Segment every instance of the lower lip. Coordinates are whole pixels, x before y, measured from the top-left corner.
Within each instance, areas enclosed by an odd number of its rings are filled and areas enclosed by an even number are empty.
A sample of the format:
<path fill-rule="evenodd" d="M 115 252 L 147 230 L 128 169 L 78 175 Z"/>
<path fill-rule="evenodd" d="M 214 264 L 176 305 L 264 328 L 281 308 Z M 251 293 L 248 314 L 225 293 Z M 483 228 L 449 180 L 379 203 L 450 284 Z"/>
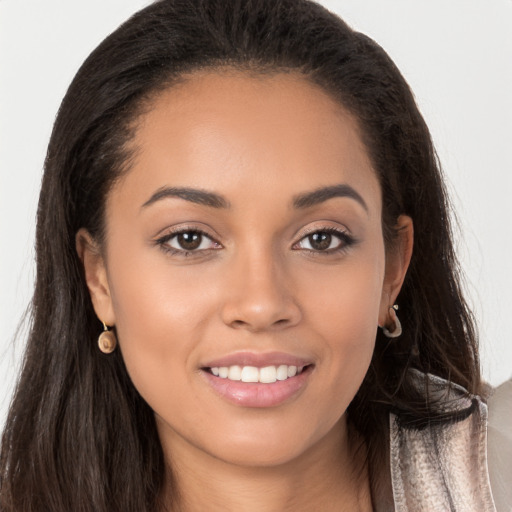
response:
<path fill-rule="evenodd" d="M 202 371 L 207 381 L 216 393 L 234 404 L 244 407 L 261 408 L 278 406 L 291 399 L 303 390 L 310 376 L 312 370 L 312 366 L 308 366 L 300 374 L 282 381 L 277 381 L 273 383 L 245 383 L 241 381 L 233 381 L 226 378 L 222 378 L 215 376 L 207 371 Z"/>

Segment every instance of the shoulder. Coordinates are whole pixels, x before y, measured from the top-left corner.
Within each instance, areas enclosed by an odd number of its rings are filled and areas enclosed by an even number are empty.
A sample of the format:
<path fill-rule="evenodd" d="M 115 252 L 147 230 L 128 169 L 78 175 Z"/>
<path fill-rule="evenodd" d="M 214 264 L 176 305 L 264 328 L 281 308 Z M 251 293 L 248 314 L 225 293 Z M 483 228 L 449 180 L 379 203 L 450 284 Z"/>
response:
<path fill-rule="evenodd" d="M 512 378 L 492 391 L 488 401 L 488 434 L 487 438 L 488 456 L 489 478 L 497 510 L 501 512 L 512 512 Z"/>

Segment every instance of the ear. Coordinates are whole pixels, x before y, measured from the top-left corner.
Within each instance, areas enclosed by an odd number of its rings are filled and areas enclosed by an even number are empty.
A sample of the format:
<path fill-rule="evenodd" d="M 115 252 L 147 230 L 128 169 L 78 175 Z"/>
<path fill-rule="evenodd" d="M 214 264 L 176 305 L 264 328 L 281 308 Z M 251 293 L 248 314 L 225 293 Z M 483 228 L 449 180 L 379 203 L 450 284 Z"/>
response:
<path fill-rule="evenodd" d="M 398 217 L 396 228 L 398 238 L 394 244 L 387 250 L 386 257 L 385 273 L 379 313 L 379 325 L 382 326 L 388 324 L 389 314 L 389 307 L 394 305 L 403 283 L 411 259 L 413 248 L 413 240 L 414 236 L 412 219 L 408 216 L 402 215 Z"/>
<path fill-rule="evenodd" d="M 75 238 L 76 250 L 85 270 L 85 278 L 95 312 L 99 319 L 109 326 L 115 325 L 115 317 L 113 309 L 107 271 L 104 258 L 97 244 L 86 229 L 81 228 L 77 233 Z"/>

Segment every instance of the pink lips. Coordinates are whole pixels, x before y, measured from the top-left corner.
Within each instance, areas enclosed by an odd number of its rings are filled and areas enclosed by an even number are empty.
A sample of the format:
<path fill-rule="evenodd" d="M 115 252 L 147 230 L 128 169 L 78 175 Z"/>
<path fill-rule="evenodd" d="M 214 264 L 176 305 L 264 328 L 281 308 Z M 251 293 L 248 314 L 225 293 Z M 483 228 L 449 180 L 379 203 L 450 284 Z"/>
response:
<path fill-rule="evenodd" d="M 239 365 L 242 366 L 250 366 L 261 367 L 284 364 L 289 366 L 293 365 L 298 367 L 305 366 L 312 363 L 312 361 L 297 357 L 290 354 L 280 352 L 262 353 L 240 352 L 239 353 L 235 353 L 207 362 L 201 366 L 210 368 L 215 367 Z"/>
<path fill-rule="evenodd" d="M 313 362 L 288 354 L 275 352 L 264 354 L 258 354 L 245 352 L 232 354 L 210 361 L 204 365 L 202 373 L 207 383 L 218 395 L 232 403 L 244 407 L 261 408 L 278 406 L 293 398 L 304 389 L 313 369 Z M 271 383 L 249 382 L 235 381 L 213 375 L 208 369 L 215 367 L 229 367 L 234 365 L 243 366 L 253 366 L 259 368 L 282 365 L 304 367 L 303 372 L 289 378 Z"/>

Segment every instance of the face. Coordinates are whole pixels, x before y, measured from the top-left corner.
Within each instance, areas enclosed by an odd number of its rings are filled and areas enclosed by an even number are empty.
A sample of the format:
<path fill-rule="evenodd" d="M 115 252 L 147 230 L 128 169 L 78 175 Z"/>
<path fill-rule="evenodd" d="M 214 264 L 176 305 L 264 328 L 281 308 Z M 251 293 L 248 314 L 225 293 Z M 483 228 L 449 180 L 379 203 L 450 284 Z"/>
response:
<path fill-rule="evenodd" d="M 134 385 L 154 411 L 163 446 L 171 452 L 191 451 L 237 464 L 270 465 L 291 461 L 339 436 L 344 427 L 346 409 L 356 393 L 370 364 L 378 324 L 387 322 L 387 309 L 397 295 L 408 260 L 402 252 L 386 257 L 381 224 L 381 190 L 353 118 L 320 88 L 291 73 L 256 78 L 233 72 L 193 74 L 187 81 L 160 94 L 140 120 L 133 144 L 137 151 L 131 168 L 109 194 L 106 211 L 106 244 L 100 256 L 91 242 L 80 245 L 89 287 L 98 318 L 115 327 L 122 354 Z"/>

